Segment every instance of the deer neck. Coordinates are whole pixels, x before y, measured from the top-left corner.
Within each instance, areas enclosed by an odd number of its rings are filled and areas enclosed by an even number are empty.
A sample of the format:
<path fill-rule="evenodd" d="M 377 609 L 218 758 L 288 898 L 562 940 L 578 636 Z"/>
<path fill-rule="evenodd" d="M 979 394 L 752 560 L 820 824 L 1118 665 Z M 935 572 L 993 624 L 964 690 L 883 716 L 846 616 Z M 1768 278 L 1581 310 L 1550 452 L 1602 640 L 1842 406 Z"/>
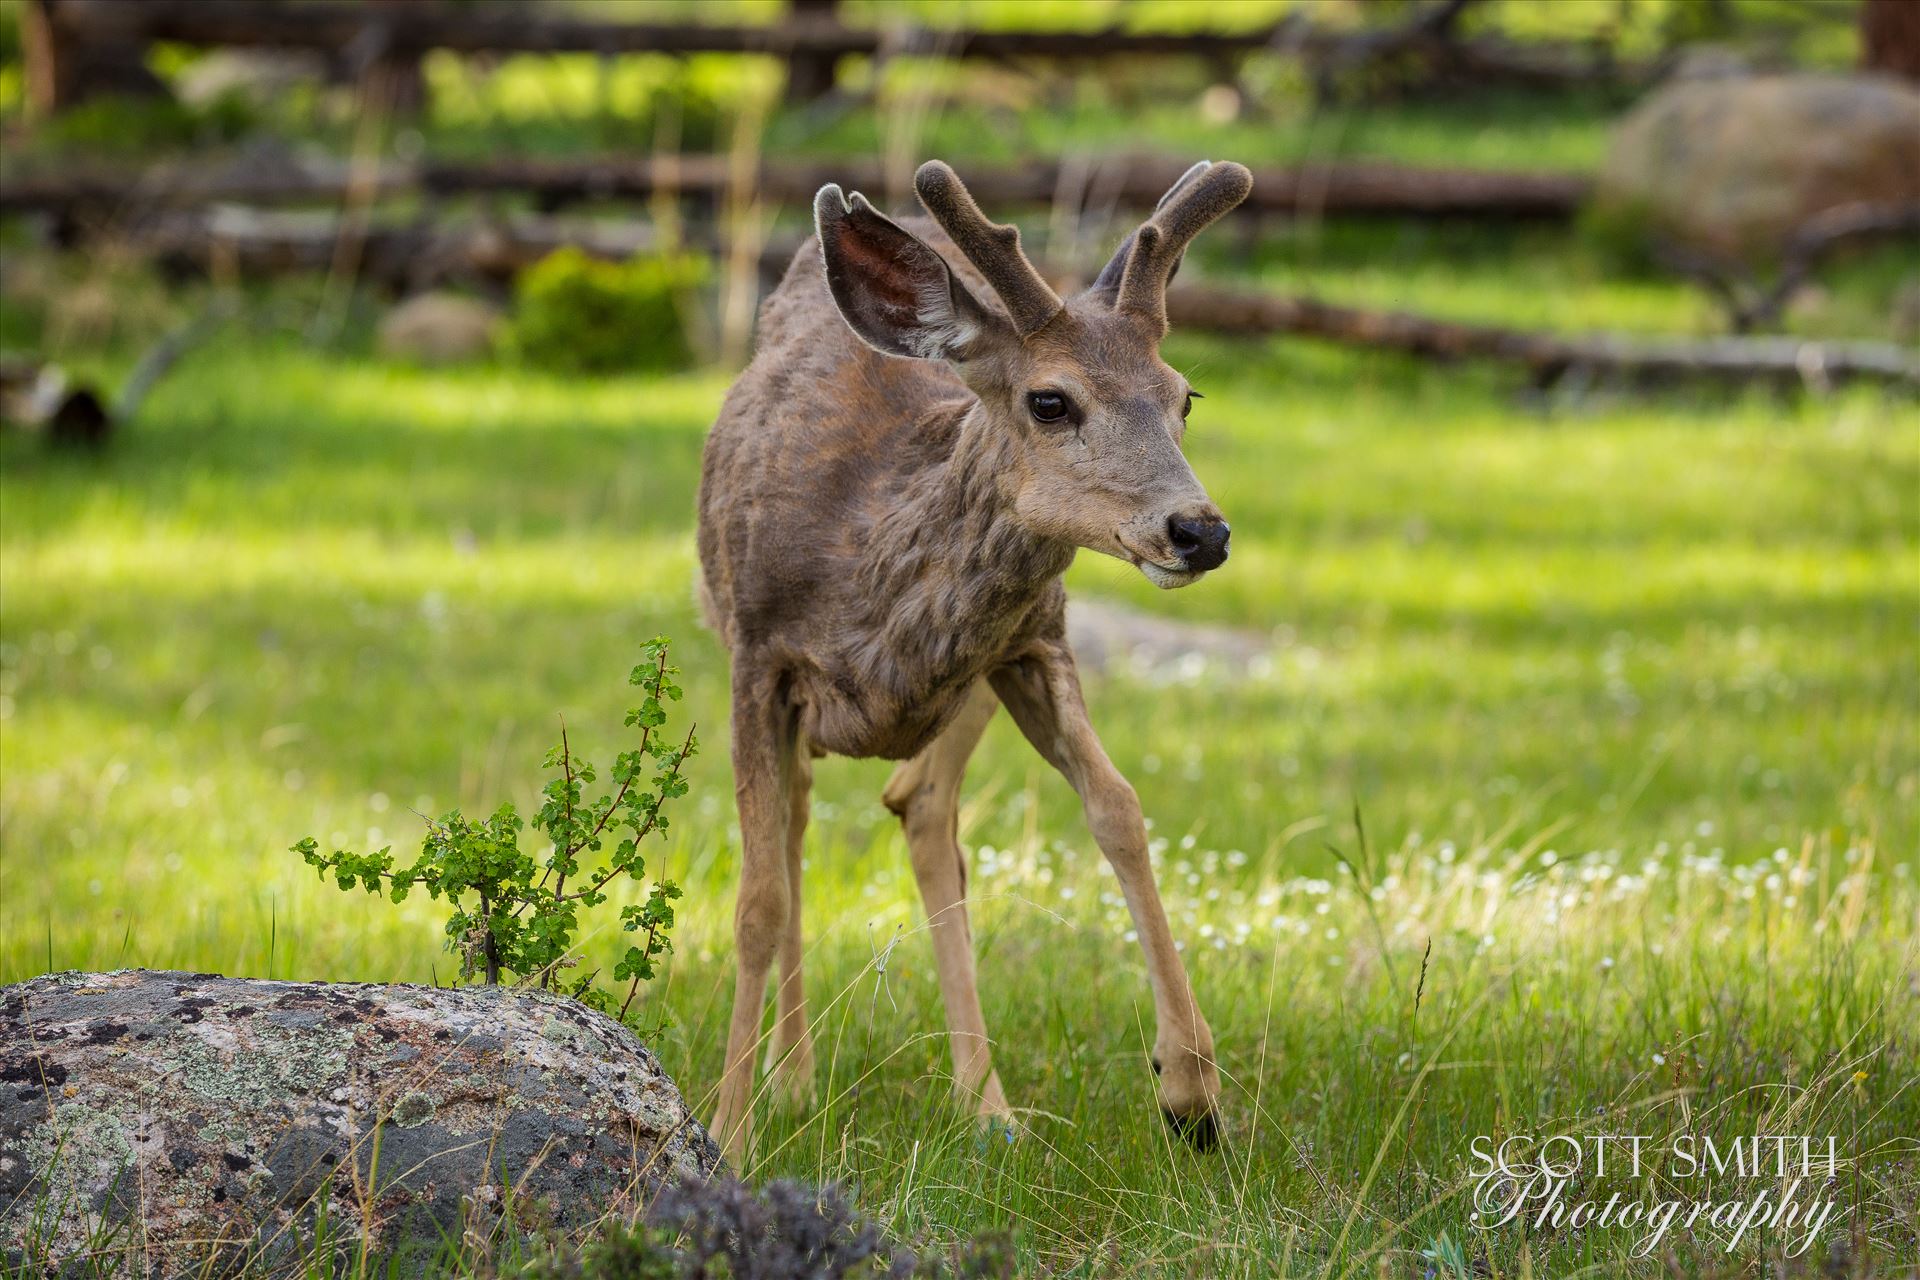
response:
<path fill-rule="evenodd" d="M 925 655 L 938 667 L 993 661 L 1045 591 L 1069 566 L 1076 550 L 1071 544 L 1035 533 L 1016 518 L 1010 482 L 1016 462 L 1013 444 L 988 418 L 978 400 L 938 406 L 924 423 L 929 440 L 951 441 L 908 477 L 895 504 L 873 528 L 871 598 L 884 618 L 893 652 Z"/>

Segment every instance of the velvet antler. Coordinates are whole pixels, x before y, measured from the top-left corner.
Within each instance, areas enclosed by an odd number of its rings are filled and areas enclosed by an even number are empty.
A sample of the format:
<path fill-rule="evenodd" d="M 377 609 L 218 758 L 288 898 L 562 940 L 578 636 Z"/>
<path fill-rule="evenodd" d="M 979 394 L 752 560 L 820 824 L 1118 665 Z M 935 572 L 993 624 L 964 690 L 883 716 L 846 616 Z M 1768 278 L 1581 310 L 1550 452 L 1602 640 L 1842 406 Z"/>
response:
<path fill-rule="evenodd" d="M 1043 328 L 1063 307 L 1060 299 L 1022 253 L 1017 227 L 989 222 L 951 167 L 939 160 L 929 160 L 915 174 L 915 186 L 921 202 L 997 294 L 1007 310 L 1017 333 L 1023 338 Z"/>
<path fill-rule="evenodd" d="M 1241 203 L 1251 191 L 1252 177 L 1246 168 L 1234 162 L 1204 163 L 1189 171 L 1168 194 L 1150 220 L 1134 233 L 1115 295 L 1115 309 L 1141 316 L 1164 333 L 1168 326 L 1165 305 L 1165 291 L 1186 247 L 1201 231 Z"/>

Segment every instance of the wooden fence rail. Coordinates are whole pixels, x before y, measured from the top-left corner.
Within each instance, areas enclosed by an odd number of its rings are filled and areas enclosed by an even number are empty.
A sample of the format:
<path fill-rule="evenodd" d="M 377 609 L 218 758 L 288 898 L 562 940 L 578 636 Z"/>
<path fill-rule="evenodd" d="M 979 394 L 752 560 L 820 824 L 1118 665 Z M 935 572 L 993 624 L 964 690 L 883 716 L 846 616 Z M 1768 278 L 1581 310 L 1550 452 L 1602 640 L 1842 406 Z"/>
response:
<path fill-rule="evenodd" d="M 500 159 L 383 165 L 372 175 L 350 173 L 346 161 L 261 160 L 163 165 L 133 175 L 123 168 L 65 166 L 39 171 L 16 169 L 0 181 L 0 213 L 101 214 L 211 203 L 282 204 L 338 202 L 353 184 L 371 182 L 373 195 L 526 193 L 548 210 L 570 202 L 598 198 L 645 198 L 667 189 L 695 197 L 718 198 L 735 182 L 735 165 L 724 155 Z M 1247 213 L 1565 219 L 1574 215 L 1591 184 L 1582 174 L 1421 168 L 1372 161 L 1257 169 Z M 1075 158 L 1004 167 L 970 167 L 964 176 L 978 199 L 990 205 L 1149 210 L 1185 168 L 1185 161 L 1142 157 Z M 754 190 L 765 199 L 803 206 L 828 181 L 897 202 L 911 174 L 889 175 L 879 162 L 863 159 L 764 162 L 753 174 Z"/>
<path fill-rule="evenodd" d="M 1819 386 L 1859 378 L 1920 390 L 1920 353 L 1890 342 L 1805 340 L 1797 338 L 1692 338 L 1527 331 L 1331 304 L 1309 296 L 1284 296 L 1184 282 L 1168 290 L 1168 314 L 1176 327 L 1234 335 L 1294 334 L 1432 359 L 1487 359 L 1519 365 L 1543 386 L 1573 374 L 1658 379 L 1774 380 Z M 651 228 L 639 223 L 572 222 L 562 219 L 531 217 L 499 222 L 446 226 L 421 223 L 344 232 L 357 236 L 361 276 L 399 291 L 451 278 L 504 280 L 553 249 L 570 244 L 611 258 L 624 256 L 651 244 Z M 246 273 L 325 268 L 334 261 L 344 224 L 329 215 L 228 211 L 174 214 L 138 233 L 136 247 L 177 267 Z M 758 268 L 770 280 L 784 273 L 795 250 L 789 243 L 761 253 Z"/>
<path fill-rule="evenodd" d="M 79 82 L 62 61 L 85 62 L 108 50 L 135 51 L 156 39 L 202 46 L 301 48 L 346 55 L 356 65 L 403 62 L 435 48 L 461 53 L 503 52 L 616 54 L 713 52 L 769 55 L 817 65 L 846 56 L 926 56 L 1003 61 L 1040 58 L 1065 61 L 1180 56 L 1227 65 L 1259 52 L 1303 59 L 1322 77 L 1398 59 L 1461 83 L 1504 83 L 1551 87 L 1642 75 L 1645 69 L 1619 62 L 1605 44 L 1525 43 L 1460 32 L 1458 18 L 1475 0 L 1437 0 L 1400 23 L 1354 31 L 1328 29 L 1302 14 L 1255 30 L 1172 32 L 1139 31 L 973 30 L 849 26 L 828 12 L 802 7 L 777 24 L 761 25 L 605 21 L 578 15 L 554 5 L 486 0 L 456 5 L 420 0 L 378 3 L 300 0 L 30 0 L 40 83 L 33 96 L 50 110 L 61 106 L 60 82 Z"/>
<path fill-rule="evenodd" d="M 1728 380 L 1771 379 L 1817 386 L 1861 377 L 1920 390 L 1920 353 L 1892 342 L 1742 336 L 1705 338 L 1529 331 L 1329 304 L 1311 297 L 1269 295 L 1194 285 L 1174 285 L 1167 295 L 1171 323 L 1230 335 L 1296 334 L 1436 359 L 1480 358 L 1519 364 L 1539 383 L 1550 384 L 1574 373 L 1599 377 L 1621 375 L 1644 379 L 1713 378 Z"/>
<path fill-rule="evenodd" d="M 578 16 L 557 6 L 489 1 L 455 5 L 422 1 L 378 6 L 340 0 L 59 0 L 56 18 L 75 34 L 115 39 L 168 40 L 197 45 L 290 47 L 341 50 L 370 42 L 395 55 L 425 51 L 619 54 L 637 52 L 859 55 L 918 54 L 997 60 L 1022 58 L 1087 59 L 1148 56 L 1227 57 L 1262 52 L 1311 56 L 1349 56 L 1357 49 L 1440 53 L 1475 66 L 1549 83 L 1591 78 L 1597 67 L 1616 68 L 1605 46 L 1571 43 L 1519 43 L 1491 37 L 1458 35 L 1452 21 L 1468 4 L 1444 1 L 1398 25 L 1356 31 L 1328 29 L 1300 15 L 1259 28 L 1239 31 L 977 30 L 850 26 L 826 14 L 798 14 L 768 25 L 607 21 Z"/>

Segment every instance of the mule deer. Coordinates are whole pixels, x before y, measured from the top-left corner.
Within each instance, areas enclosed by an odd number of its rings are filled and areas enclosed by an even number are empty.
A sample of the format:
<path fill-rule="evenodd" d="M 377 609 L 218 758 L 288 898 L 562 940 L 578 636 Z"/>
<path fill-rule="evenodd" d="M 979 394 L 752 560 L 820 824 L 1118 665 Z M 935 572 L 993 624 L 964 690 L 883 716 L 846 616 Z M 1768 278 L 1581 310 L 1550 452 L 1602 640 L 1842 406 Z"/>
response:
<path fill-rule="evenodd" d="M 1199 1147 L 1214 1144 L 1219 1085 L 1211 1033 L 1196 1004 L 1152 877 L 1141 807 L 1091 728 L 1065 632 L 1062 575 L 1080 547 L 1125 559 L 1163 589 L 1188 585 L 1227 560 L 1229 530 L 1179 448 L 1194 391 L 1157 353 L 1167 328 L 1164 292 L 1191 238 L 1246 197 L 1252 180 L 1241 165 L 1199 163 L 1180 179 L 1085 291 L 1063 302 L 1022 254 L 1017 229 L 988 222 L 950 167 L 931 160 L 916 173 L 916 191 L 933 220 L 889 221 L 860 196 L 828 184 L 815 198 L 816 229 L 762 308 L 756 357 L 730 390 L 704 451 L 698 539 L 703 607 L 731 653 L 733 761 L 743 849 L 735 921 L 738 977 L 713 1131 L 737 1164 L 748 1150 L 756 1057 L 771 967 L 780 963 L 769 1058 L 774 1087 L 798 1100 L 811 1092 L 813 1054 L 802 989 L 801 862 L 813 757 L 827 754 L 900 759 L 883 800 L 901 818 L 930 924 L 958 1091 L 982 1118 L 1011 1118 L 979 1005 L 955 816 L 963 769 L 998 704 L 1079 793 L 1093 836 L 1116 873 L 1144 951 L 1158 1021 L 1153 1060 L 1164 1115 Z"/>

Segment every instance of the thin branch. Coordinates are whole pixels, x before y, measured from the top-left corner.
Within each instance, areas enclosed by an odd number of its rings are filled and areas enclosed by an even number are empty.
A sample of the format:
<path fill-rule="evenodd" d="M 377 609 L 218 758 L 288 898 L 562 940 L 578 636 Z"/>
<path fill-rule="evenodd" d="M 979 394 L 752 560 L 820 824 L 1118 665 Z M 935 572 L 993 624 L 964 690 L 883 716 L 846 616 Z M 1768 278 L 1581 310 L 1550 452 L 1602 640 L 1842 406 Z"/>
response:
<path fill-rule="evenodd" d="M 611 805 L 579 847 L 568 852 L 576 853 L 583 849 L 601 834 L 629 791 L 633 775 L 631 773 L 621 784 Z M 650 694 L 654 701 L 658 702 L 664 679 L 667 653 L 664 649 L 660 656 Z M 650 741 L 652 725 L 644 725 L 638 754 L 644 756 L 647 752 Z"/>
<path fill-rule="evenodd" d="M 576 845 L 570 844 L 557 852 L 557 861 L 568 861 L 587 848 L 602 833 L 630 790 L 633 775 L 629 775 L 621 784 L 610 805 L 591 832 Z M 568 788 L 567 831 L 571 833 L 571 787 L 572 777 L 567 736 L 563 718 L 562 723 L 562 764 L 567 773 Z M 650 695 L 657 701 L 663 684 L 667 654 L 662 652 Z M 563 872 L 553 891 L 555 904 L 579 898 L 579 894 L 569 896 L 562 893 L 566 876 Z M 638 754 L 645 755 L 650 742 L 652 726 L 644 726 Z M 518 918 L 533 902 L 526 898 L 514 910 L 513 917 Z M 545 887 L 546 876 L 543 872 L 539 887 Z M 598 882 L 603 885 L 611 874 Z"/>
<path fill-rule="evenodd" d="M 562 765 L 565 783 L 564 796 L 564 829 L 570 841 L 573 829 L 573 804 L 574 776 L 571 766 L 569 740 L 563 716 L 561 720 L 562 738 Z M 575 849 L 570 844 L 562 849 L 560 858 L 555 863 L 560 868 L 554 890 L 557 897 L 564 888 L 567 861 L 573 856 Z"/>
<path fill-rule="evenodd" d="M 1836 250 L 1849 243 L 1920 234 L 1920 202 L 1882 202 L 1858 201 L 1830 208 L 1800 224 L 1790 235 L 1780 253 L 1778 273 L 1771 284 L 1762 288 L 1752 270 L 1737 262 L 1669 243 L 1656 246 L 1655 255 L 1662 265 L 1701 284 L 1719 300 L 1734 334 L 1744 334 L 1776 326 L 1789 300 L 1805 286 L 1816 269 Z"/>
<path fill-rule="evenodd" d="M 656 829 L 658 810 L 664 803 L 664 793 L 677 780 L 681 765 L 689 752 L 697 725 L 690 727 L 682 747 L 676 754 L 673 766 L 663 781 L 661 799 L 643 825 L 635 829 L 635 841 L 636 845 Z M 576 900 L 591 893 L 595 893 L 625 868 L 614 865 L 595 878 L 588 888 L 562 898 L 557 898 L 556 902 Z"/>
<path fill-rule="evenodd" d="M 485 977 L 486 985 L 499 985 L 500 969 L 491 920 L 491 906 L 489 896 L 483 892 L 480 897 Z"/>
<path fill-rule="evenodd" d="M 562 734 L 562 765 L 565 784 L 564 791 L 564 830 L 570 838 L 573 827 L 573 802 L 574 778 L 570 758 L 570 745 L 563 715 L 560 719 Z M 558 872 L 553 891 L 556 902 L 563 899 L 567 863 L 571 856 L 571 849 L 563 851 L 549 866 L 549 870 L 557 866 Z M 541 987 L 551 988 L 555 966 L 550 964 L 542 970 Z M 521 906 L 514 911 L 516 919 L 520 911 L 530 899 L 523 899 Z M 543 872 L 540 883 L 544 887 L 547 872 Z"/>
<path fill-rule="evenodd" d="M 1844 243 L 1889 237 L 1920 235 L 1920 202 L 1892 203 L 1855 202 L 1830 209 L 1804 222 L 1792 235 L 1783 256 L 1781 272 L 1774 284 L 1746 308 L 1744 317 L 1747 328 L 1774 324 L 1790 298 L 1803 286 L 1816 268 L 1836 249 Z"/>
<path fill-rule="evenodd" d="M 630 1006 L 637 993 L 641 977 L 640 973 L 636 971 L 631 980 L 628 992 L 619 1010 L 618 1020 L 624 1021 Z M 650 960 L 653 954 L 657 935 L 657 924 L 649 923 L 646 939 L 642 949 L 645 957 Z"/>

